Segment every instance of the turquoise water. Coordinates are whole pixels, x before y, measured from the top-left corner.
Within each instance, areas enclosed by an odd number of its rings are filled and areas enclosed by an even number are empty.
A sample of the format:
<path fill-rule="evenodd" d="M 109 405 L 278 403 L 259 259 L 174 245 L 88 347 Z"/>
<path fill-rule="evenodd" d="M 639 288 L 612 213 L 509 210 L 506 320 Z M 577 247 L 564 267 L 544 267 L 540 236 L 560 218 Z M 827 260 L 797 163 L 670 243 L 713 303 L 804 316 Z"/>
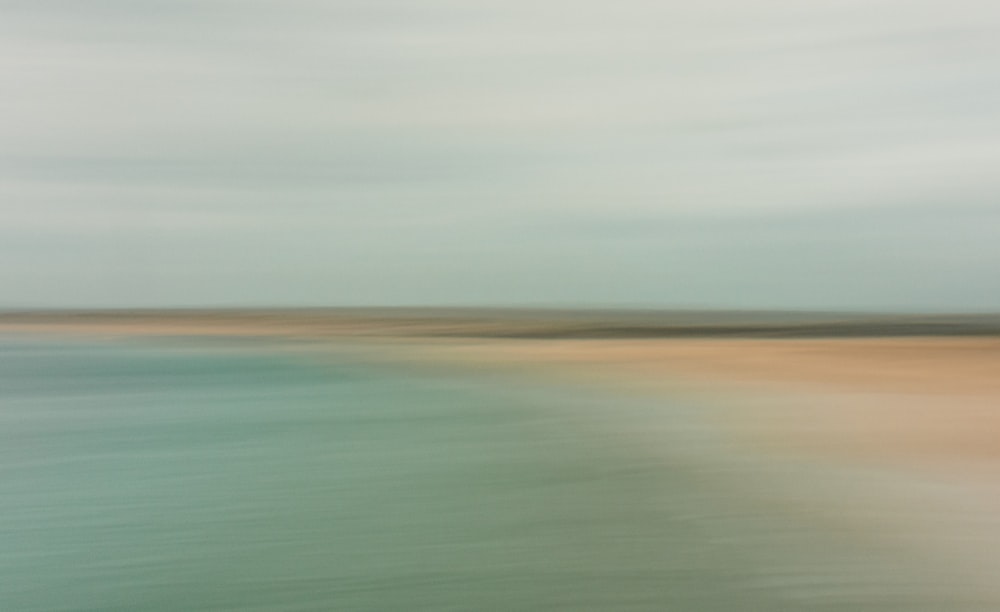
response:
<path fill-rule="evenodd" d="M 922 610 L 906 591 L 843 571 L 840 562 L 794 556 L 817 541 L 809 532 L 775 521 L 705 485 L 706 473 L 694 465 L 654 461 L 593 417 L 619 408 L 597 398 L 437 375 L 432 377 L 347 362 L 323 364 L 288 355 L 170 347 L 108 346 L 9 339 L 0 350 L 0 611 L 202 610 L 608 610 Z"/>

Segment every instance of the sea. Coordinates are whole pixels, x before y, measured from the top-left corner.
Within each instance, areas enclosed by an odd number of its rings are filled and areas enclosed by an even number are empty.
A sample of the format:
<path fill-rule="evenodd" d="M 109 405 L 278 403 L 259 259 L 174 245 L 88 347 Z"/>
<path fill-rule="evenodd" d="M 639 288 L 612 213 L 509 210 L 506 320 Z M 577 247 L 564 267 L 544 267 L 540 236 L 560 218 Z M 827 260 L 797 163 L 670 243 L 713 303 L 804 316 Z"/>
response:
<path fill-rule="evenodd" d="M 691 419 L 698 411 L 688 400 L 626 398 L 560 385 L 436 368 L 402 367 L 344 354 L 324 356 L 252 343 L 130 341 L 112 342 L 10 336 L 0 339 L 0 610 L 18 612 L 97 611 L 679 611 L 901 611 L 959 609 L 917 587 L 884 552 L 745 494 L 759 468 L 730 459 Z M 642 424 L 655 412 L 658 430 Z"/>

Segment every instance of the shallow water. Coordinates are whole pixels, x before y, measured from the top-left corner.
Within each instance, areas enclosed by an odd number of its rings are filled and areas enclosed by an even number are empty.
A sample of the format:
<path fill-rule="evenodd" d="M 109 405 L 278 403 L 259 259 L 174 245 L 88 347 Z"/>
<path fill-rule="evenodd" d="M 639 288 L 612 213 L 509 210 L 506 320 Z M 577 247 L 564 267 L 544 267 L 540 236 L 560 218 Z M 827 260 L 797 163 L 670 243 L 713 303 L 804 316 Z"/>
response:
<path fill-rule="evenodd" d="M 611 400 L 554 389 L 511 388 L 508 384 L 415 374 L 354 363 L 318 364 L 290 355 L 158 346 L 108 346 L 7 339 L 0 348 L 0 610 L 39 611 L 80 610 L 700 610 L 940 610 L 942 605 L 878 575 L 885 566 L 862 549 L 838 548 L 837 537 L 776 517 L 712 483 L 724 466 L 688 448 L 675 463 L 652 458 L 604 422 L 621 406 L 607 406 Z M 674 442 L 699 445 L 684 432 Z"/>

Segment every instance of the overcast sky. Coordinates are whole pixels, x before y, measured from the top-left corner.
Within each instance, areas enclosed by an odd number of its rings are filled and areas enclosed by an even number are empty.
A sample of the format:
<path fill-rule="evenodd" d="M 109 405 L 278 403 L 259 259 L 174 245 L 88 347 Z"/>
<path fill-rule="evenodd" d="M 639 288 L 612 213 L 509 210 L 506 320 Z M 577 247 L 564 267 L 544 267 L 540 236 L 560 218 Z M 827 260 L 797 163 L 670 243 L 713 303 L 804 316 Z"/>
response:
<path fill-rule="evenodd" d="M 1000 4 L 974 0 L 614 0 L 0 0 L 0 307 L 51 306 L 468 304 L 940 310 L 999 310 L 1000 294 Z"/>

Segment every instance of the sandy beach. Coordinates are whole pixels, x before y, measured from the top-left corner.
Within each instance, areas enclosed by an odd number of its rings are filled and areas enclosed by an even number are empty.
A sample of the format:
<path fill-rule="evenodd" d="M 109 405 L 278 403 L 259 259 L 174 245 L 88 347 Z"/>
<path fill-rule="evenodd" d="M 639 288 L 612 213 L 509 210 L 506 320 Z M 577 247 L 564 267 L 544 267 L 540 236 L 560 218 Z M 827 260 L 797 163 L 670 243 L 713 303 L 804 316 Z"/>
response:
<path fill-rule="evenodd" d="M 703 394 L 744 406 L 726 414 L 720 425 L 762 443 L 789 451 L 843 453 L 865 460 L 997 459 L 1000 447 L 996 434 L 1000 426 L 1000 340 L 989 338 L 866 338 L 862 339 L 781 340 L 761 339 L 719 340 L 498 341 L 455 343 L 419 347 L 419 354 L 460 363 L 534 371 L 541 365 L 547 372 L 633 392 L 654 393 L 684 391 Z M 750 397 L 822 397 L 823 401 L 789 401 L 794 407 L 753 401 Z"/>

